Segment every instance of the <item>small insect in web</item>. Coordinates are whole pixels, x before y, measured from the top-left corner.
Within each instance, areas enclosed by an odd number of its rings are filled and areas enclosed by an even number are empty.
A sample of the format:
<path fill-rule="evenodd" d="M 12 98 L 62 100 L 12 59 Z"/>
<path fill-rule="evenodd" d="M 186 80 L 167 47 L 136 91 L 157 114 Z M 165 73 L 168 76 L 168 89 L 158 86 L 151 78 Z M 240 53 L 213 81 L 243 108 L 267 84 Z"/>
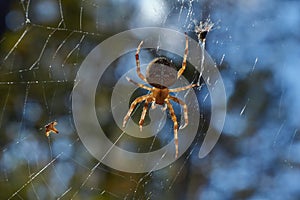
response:
<path fill-rule="evenodd" d="M 146 95 L 141 96 L 137 98 L 132 102 L 128 111 L 126 115 L 123 120 L 123 128 L 124 128 L 131 114 L 135 108 L 138 103 L 145 101 L 139 124 L 141 131 L 148 108 L 149 103 L 152 103 L 152 108 L 154 108 L 156 104 L 165 106 L 165 109 L 168 109 L 173 122 L 175 150 L 175 158 L 178 158 L 178 124 L 176 115 L 172 105 L 170 102 L 171 101 L 175 102 L 179 104 L 183 107 L 185 123 L 179 127 L 179 129 L 182 129 L 188 125 L 188 108 L 185 102 L 178 98 L 169 94 L 172 92 L 178 92 L 192 88 L 199 85 L 193 84 L 173 89 L 169 89 L 170 85 L 171 87 L 183 73 L 186 67 L 186 61 L 188 53 L 188 37 L 186 33 L 186 37 L 185 42 L 185 47 L 182 65 L 179 71 L 173 70 L 175 69 L 175 65 L 165 57 L 159 57 L 154 59 L 148 64 L 145 77 L 140 70 L 140 65 L 139 54 L 143 41 L 139 44 L 135 55 L 136 63 L 136 71 L 140 79 L 152 86 L 153 87 L 149 87 L 143 84 L 138 83 L 127 77 L 126 76 L 127 80 L 140 88 L 150 91 L 150 93 Z"/>
<path fill-rule="evenodd" d="M 51 122 L 49 124 L 45 125 L 45 130 L 46 128 L 45 133 L 45 134 L 48 138 L 51 132 L 52 132 L 56 134 L 60 133 L 59 132 L 55 127 L 57 124 L 57 122 L 55 121 Z"/>
<path fill-rule="evenodd" d="M 198 38 L 198 39 L 201 43 L 205 43 L 206 37 L 209 32 L 213 29 L 214 23 L 209 19 L 211 18 L 208 18 L 204 21 L 200 21 L 199 25 L 196 25 L 195 28 L 195 33 L 197 34 Z"/>

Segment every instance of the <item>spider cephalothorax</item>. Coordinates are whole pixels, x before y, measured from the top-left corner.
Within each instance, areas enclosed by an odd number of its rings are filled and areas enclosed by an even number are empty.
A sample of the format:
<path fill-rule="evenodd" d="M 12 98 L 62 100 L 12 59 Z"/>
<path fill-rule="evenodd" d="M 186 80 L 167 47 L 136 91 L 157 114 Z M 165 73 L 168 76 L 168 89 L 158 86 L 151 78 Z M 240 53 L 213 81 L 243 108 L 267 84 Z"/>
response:
<path fill-rule="evenodd" d="M 148 64 L 146 73 L 146 77 L 141 73 L 140 68 L 139 54 L 143 41 L 139 45 L 135 54 L 137 71 L 138 76 L 145 82 L 152 86 L 152 88 L 145 85 L 136 82 L 127 77 L 127 80 L 132 83 L 139 87 L 150 91 L 150 93 L 139 97 L 134 100 L 131 104 L 130 108 L 124 118 L 123 123 L 124 128 L 131 114 L 135 108 L 138 103 L 145 101 L 139 124 L 141 131 L 144 121 L 149 103 L 161 105 L 166 105 L 169 111 L 172 120 L 174 125 L 174 140 L 176 152 L 175 155 L 176 159 L 178 156 L 178 125 L 177 118 L 174 111 L 173 107 L 169 100 L 171 100 L 179 104 L 183 107 L 185 124 L 179 128 L 181 129 L 188 125 L 188 113 L 187 106 L 183 101 L 176 97 L 170 95 L 170 92 L 179 92 L 197 86 L 197 84 L 193 84 L 185 86 L 179 88 L 169 89 L 183 73 L 186 67 L 186 61 L 188 53 L 188 38 L 186 34 L 186 45 L 183 58 L 182 66 L 178 72 L 177 72 L 174 64 L 165 57 L 159 57 L 154 59 Z"/>

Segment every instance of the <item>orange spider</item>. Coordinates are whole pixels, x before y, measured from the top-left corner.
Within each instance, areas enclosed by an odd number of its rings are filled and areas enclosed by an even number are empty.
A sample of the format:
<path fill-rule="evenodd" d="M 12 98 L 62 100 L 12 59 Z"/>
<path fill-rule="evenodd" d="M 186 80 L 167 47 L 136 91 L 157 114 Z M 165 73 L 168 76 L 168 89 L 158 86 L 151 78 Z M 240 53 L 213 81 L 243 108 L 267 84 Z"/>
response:
<path fill-rule="evenodd" d="M 174 140 L 176 153 L 175 154 L 175 158 L 179 157 L 178 156 L 178 124 L 176 116 L 172 105 L 169 100 L 171 100 L 179 104 L 183 107 L 185 124 L 179 128 L 182 129 L 188 125 L 188 110 L 187 106 L 183 101 L 176 97 L 170 95 L 170 92 L 178 92 L 189 89 L 199 85 L 193 84 L 178 88 L 170 89 L 168 88 L 175 83 L 177 79 L 181 76 L 184 71 L 186 67 L 186 61 L 188 53 L 188 37 L 186 34 L 186 45 L 183 58 L 182 66 L 178 72 L 173 69 L 175 68 L 174 64 L 164 57 L 159 57 L 154 59 L 148 64 L 147 68 L 146 77 L 141 73 L 140 68 L 139 54 L 143 41 L 139 44 L 135 55 L 136 61 L 136 70 L 139 78 L 153 87 L 149 87 L 143 84 L 138 83 L 126 77 L 128 81 L 134 84 L 139 87 L 150 91 L 150 93 L 146 95 L 141 96 L 135 99 L 131 104 L 130 108 L 127 113 L 123 120 L 123 128 L 124 128 L 131 114 L 135 108 L 138 103 L 145 101 L 139 124 L 141 132 L 142 128 L 148 107 L 150 102 L 154 108 L 154 104 L 165 105 L 165 109 L 168 108 L 172 120 L 174 125 Z"/>
<path fill-rule="evenodd" d="M 48 138 L 51 132 L 52 132 L 56 134 L 60 133 L 59 132 L 55 127 L 57 124 L 57 122 L 55 121 L 51 122 L 49 124 L 45 125 L 45 130 L 46 128 L 45 134 Z"/>

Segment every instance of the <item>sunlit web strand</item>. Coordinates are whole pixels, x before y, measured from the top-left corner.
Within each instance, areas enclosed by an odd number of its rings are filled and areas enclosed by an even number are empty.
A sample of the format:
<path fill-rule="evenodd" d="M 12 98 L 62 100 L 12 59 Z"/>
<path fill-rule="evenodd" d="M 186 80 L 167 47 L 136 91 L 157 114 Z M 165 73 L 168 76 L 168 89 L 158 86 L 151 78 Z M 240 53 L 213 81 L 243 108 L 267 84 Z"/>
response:
<path fill-rule="evenodd" d="M 41 59 L 48 44 L 50 39 L 51 39 L 52 35 L 57 31 L 59 26 L 60 26 L 60 23 L 59 23 L 57 28 L 56 28 L 53 30 L 52 31 L 48 36 L 43 46 L 38 58 L 32 65 L 29 69 L 30 70 L 31 70 L 37 65 L 38 65 Z"/>
<path fill-rule="evenodd" d="M 17 41 L 14 45 L 10 50 L 6 56 L 5 56 L 4 60 L 5 62 L 14 50 L 15 49 L 16 49 L 19 44 L 27 33 L 28 33 L 29 29 L 28 27 L 27 27 Z"/>
<path fill-rule="evenodd" d="M 293 134 L 291 140 L 288 150 L 287 155 L 287 159 L 285 159 L 285 161 L 288 165 L 291 169 L 292 168 L 294 167 L 291 162 L 290 160 L 291 158 L 289 157 L 291 157 L 290 153 L 291 155 L 291 149 L 295 139 L 297 132 L 298 134 L 298 129 L 295 129 Z"/>
<path fill-rule="evenodd" d="M 167 149 L 162 155 L 161 157 L 156 163 L 153 167 L 146 175 L 139 179 L 139 181 L 137 183 L 136 187 L 134 191 L 134 195 L 133 198 L 134 200 L 137 193 L 137 189 L 138 191 L 139 186 L 145 178 L 151 174 L 155 169 L 156 171 L 156 167 L 160 164 L 161 161 L 165 156 L 167 152 Z"/>
<path fill-rule="evenodd" d="M 116 144 L 121 138 L 125 133 L 125 131 L 123 131 L 117 139 L 107 151 L 103 156 L 99 162 L 92 168 L 90 172 L 86 178 L 80 186 L 78 190 L 74 193 L 71 199 L 74 199 L 77 195 L 81 188 L 84 187 L 84 186 L 87 182 L 91 176 L 97 168 L 102 162 L 111 151 Z"/>
<path fill-rule="evenodd" d="M 0 82 L 0 85 L 16 85 L 29 84 L 27 85 L 39 84 L 44 83 L 42 84 L 51 83 L 74 83 L 75 81 L 58 80 L 53 80 L 41 81 L 35 80 L 37 81 L 14 81 Z"/>
<path fill-rule="evenodd" d="M 71 187 L 67 189 L 61 196 L 56 199 L 59 200 L 62 198 L 68 193 L 72 190 L 72 187 Z"/>
<path fill-rule="evenodd" d="M 11 89 L 11 87 L 9 87 L 7 94 L 5 98 L 4 104 L 1 112 L 0 119 L 0 127 L 2 127 L 2 121 L 5 111 L 9 97 Z"/>
<path fill-rule="evenodd" d="M 45 169 L 49 168 L 49 166 L 53 164 L 56 160 L 64 154 L 64 151 L 63 151 L 60 153 L 54 158 L 44 167 L 35 174 L 24 184 L 13 194 L 11 195 L 9 199 L 11 199 L 16 196 L 17 196 L 20 191 L 22 190 L 29 184 L 38 176 L 41 175 L 42 172 L 46 170 Z M 78 137 L 75 141 L 69 144 L 69 147 L 72 147 L 75 143 L 79 141 L 79 139 Z M 49 189 L 50 191 L 51 189 L 51 188 L 44 179 L 42 176 L 42 179 Z M 16 142 L 19 143 L 19 142 L 20 141 Z M 53 194 L 55 193 L 53 192 L 52 192 Z"/>
<path fill-rule="evenodd" d="M 29 184 L 39 175 L 46 169 L 54 162 L 64 153 L 62 152 L 59 154 L 50 162 L 38 172 L 33 176 L 22 186 L 14 193 L 8 198 L 8 200 L 12 199 L 14 197 Z"/>
<path fill-rule="evenodd" d="M 42 28 L 48 30 L 55 30 L 59 31 L 72 32 L 86 35 L 95 36 L 102 36 L 100 37 L 107 35 L 105 34 L 104 34 L 93 32 L 84 31 L 76 29 L 72 29 L 57 27 L 45 26 L 37 24 L 31 24 L 31 26 L 36 27 Z"/>
<path fill-rule="evenodd" d="M 67 61 L 76 49 L 78 49 L 80 45 L 83 41 L 86 35 L 83 35 L 80 40 L 70 52 L 69 52 L 61 66 L 63 72 L 63 76 L 66 81 L 67 79 L 66 74 L 64 68 L 65 65 Z"/>
<path fill-rule="evenodd" d="M 170 191 L 172 187 L 175 183 L 177 179 L 182 171 L 185 165 L 194 151 L 195 149 L 199 144 L 200 140 L 200 136 L 198 136 L 197 138 L 196 136 L 196 141 L 192 147 L 191 151 L 189 153 L 180 167 L 180 168 L 174 178 L 171 182 L 168 188 L 169 192 Z M 203 130 L 204 126 L 205 123 L 201 123 L 201 128 L 199 128 L 199 130 Z"/>

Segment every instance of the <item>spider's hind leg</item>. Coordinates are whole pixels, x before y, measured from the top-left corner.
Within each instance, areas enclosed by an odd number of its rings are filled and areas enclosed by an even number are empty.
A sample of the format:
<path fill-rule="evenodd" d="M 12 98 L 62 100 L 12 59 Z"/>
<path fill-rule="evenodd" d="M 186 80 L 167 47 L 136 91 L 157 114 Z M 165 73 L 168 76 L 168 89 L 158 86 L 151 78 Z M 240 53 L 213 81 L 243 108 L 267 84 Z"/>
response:
<path fill-rule="evenodd" d="M 180 99 L 173 96 L 168 97 L 175 102 L 179 104 L 183 107 L 184 117 L 185 123 L 184 125 L 180 125 L 179 129 L 181 129 L 185 128 L 188 124 L 188 108 L 185 102 Z"/>
<path fill-rule="evenodd" d="M 177 120 L 173 107 L 168 99 L 165 100 L 165 101 L 168 107 L 171 117 L 172 120 L 174 125 L 174 136 L 175 152 L 175 158 L 179 157 L 178 156 L 178 151 L 179 153 L 178 146 L 178 124 Z"/>
<path fill-rule="evenodd" d="M 148 108 L 148 104 L 154 100 L 151 98 L 147 98 L 149 99 L 145 99 L 147 100 L 145 101 L 141 117 L 139 123 L 140 131 L 142 131 L 142 128 L 144 121 Z"/>
<path fill-rule="evenodd" d="M 129 81 L 127 82 L 130 82 L 139 87 L 147 90 L 151 91 L 151 88 L 147 86 L 146 86 L 143 84 L 138 83 L 134 81 L 128 77 L 125 78 Z"/>
<path fill-rule="evenodd" d="M 144 95 L 135 99 L 131 104 L 130 108 L 127 113 L 123 120 L 123 128 L 125 128 L 125 126 L 131 114 L 135 108 L 137 104 L 145 100 L 150 97 L 150 94 L 146 94 L 148 95 Z"/>

